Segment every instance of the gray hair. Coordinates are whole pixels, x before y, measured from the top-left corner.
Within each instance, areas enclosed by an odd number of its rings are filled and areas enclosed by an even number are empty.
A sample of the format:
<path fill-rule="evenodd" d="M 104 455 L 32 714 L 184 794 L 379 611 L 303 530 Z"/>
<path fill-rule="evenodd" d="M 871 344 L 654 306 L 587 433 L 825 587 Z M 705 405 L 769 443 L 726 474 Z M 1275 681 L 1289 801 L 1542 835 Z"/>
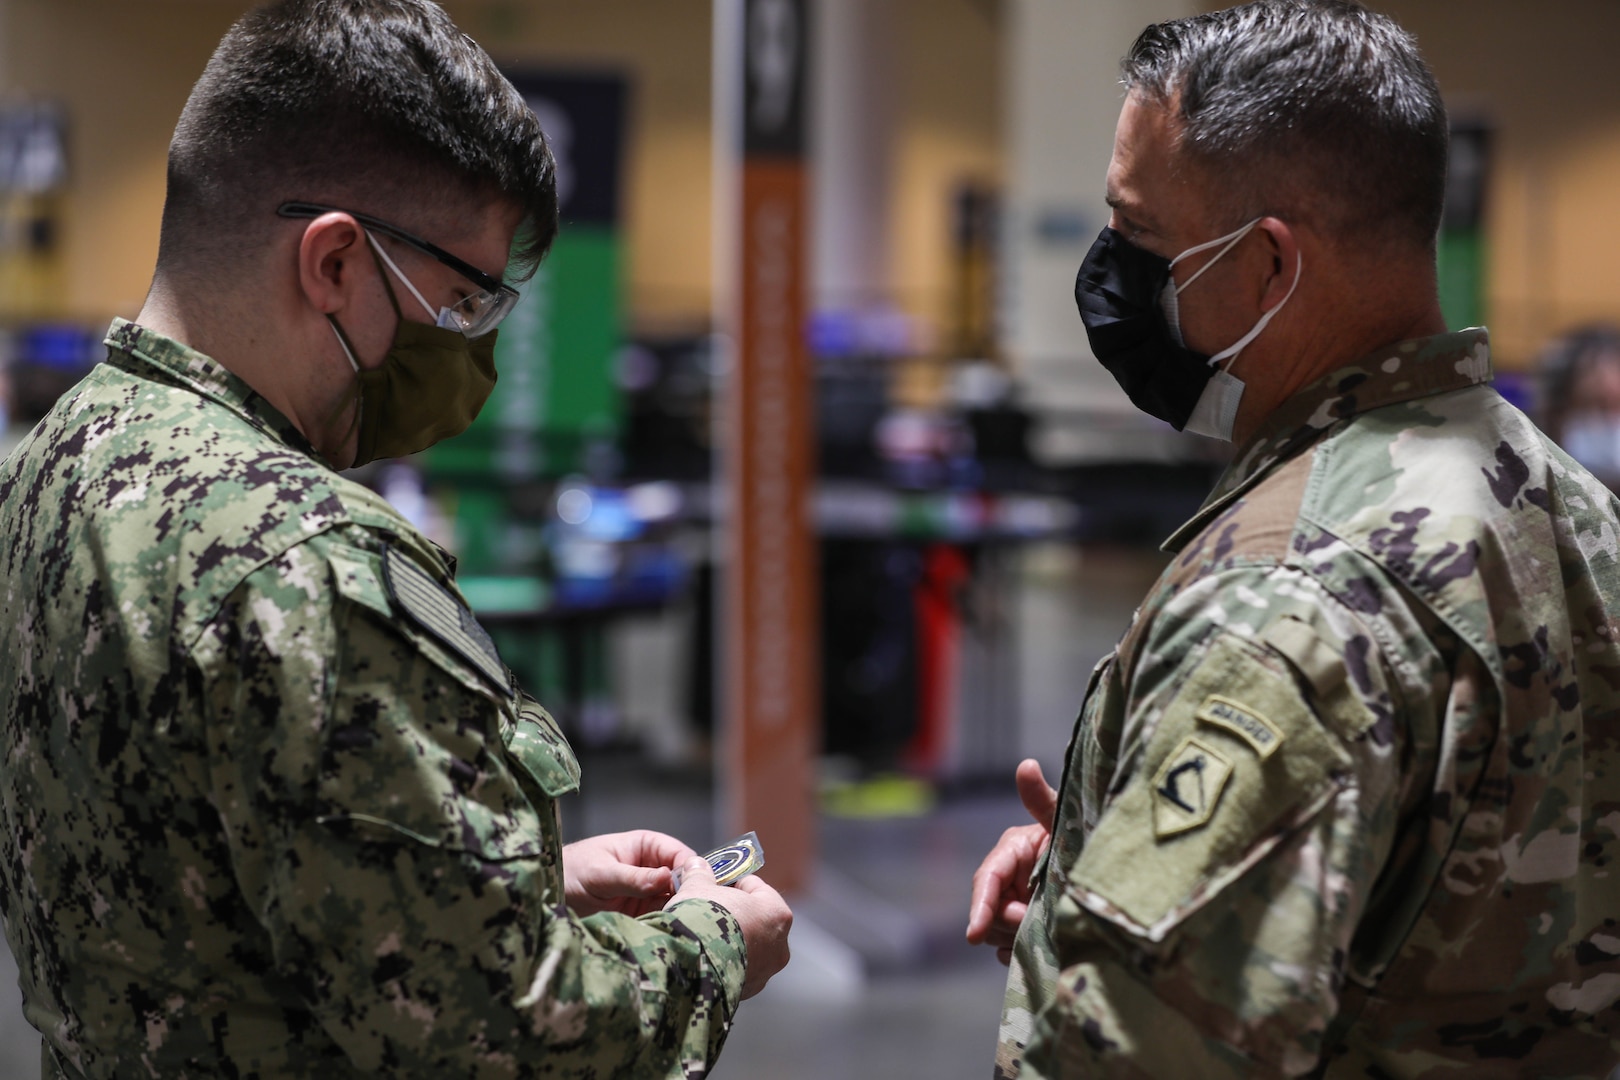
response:
<path fill-rule="evenodd" d="M 1213 198 L 1227 228 L 1263 214 L 1309 222 L 1334 237 L 1360 244 L 1397 242 L 1432 250 L 1443 210 L 1449 127 L 1439 88 L 1411 36 L 1390 19 L 1349 0 L 1257 0 L 1242 6 L 1153 25 L 1142 32 L 1121 64 L 1126 88 L 1177 109 L 1181 125 L 1178 150 L 1222 185 Z"/>

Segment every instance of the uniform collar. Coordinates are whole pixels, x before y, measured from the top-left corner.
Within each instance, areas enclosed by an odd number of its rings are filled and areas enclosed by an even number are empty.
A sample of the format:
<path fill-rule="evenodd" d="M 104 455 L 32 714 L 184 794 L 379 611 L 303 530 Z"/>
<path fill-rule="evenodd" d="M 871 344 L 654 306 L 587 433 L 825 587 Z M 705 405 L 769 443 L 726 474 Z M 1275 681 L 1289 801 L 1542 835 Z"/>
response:
<path fill-rule="evenodd" d="M 121 366 L 152 369 L 237 413 L 254 426 L 291 447 L 324 462 L 315 448 L 296 426 L 242 379 L 208 356 L 179 342 L 121 318 L 115 318 L 104 341 L 112 352 L 108 360 Z"/>
<path fill-rule="evenodd" d="M 1198 513 L 1164 542 L 1163 551 L 1178 553 L 1210 522 L 1281 463 L 1306 450 L 1332 429 L 1359 415 L 1381 407 L 1491 382 L 1493 375 L 1486 328 L 1478 327 L 1457 332 L 1398 342 L 1374 351 L 1308 386 L 1277 408 L 1238 454 Z"/>

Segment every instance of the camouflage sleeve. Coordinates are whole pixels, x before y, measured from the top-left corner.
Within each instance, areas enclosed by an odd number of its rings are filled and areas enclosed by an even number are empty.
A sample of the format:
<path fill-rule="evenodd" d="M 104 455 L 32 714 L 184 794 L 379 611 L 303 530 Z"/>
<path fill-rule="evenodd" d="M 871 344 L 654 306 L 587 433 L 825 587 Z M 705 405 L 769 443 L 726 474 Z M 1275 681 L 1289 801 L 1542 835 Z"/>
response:
<path fill-rule="evenodd" d="M 695 900 L 638 920 L 607 912 L 581 920 L 568 910 L 562 893 L 561 848 L 552 796 L 571 785 L 570 769 L 546 768 L 544 753 L 515 754 L 512 746 L 540 730 L 529 703 L 514 716 L 504 694 L 429 635 L 394 616 L 373 575 L 377 556 L 363 548 L 310 541 L 257 572 L 238 588 L 194 649 L 207 697 L 211 780 L 242 893 L 268 936 L 270 955 L 260 961 L 368 1075 L 498 1077 L 703 1076 L 721 1048 L 741 991 L 744 957 L 739 926 L 720 906 Z"/>
<path fill-rule="evenodd" d="M 1273 567 L 1232 569 L 1203 580 L 1154 614 L 1125 685 L 1123 738 L 1098 819 L 1051 905 L 1050 932 L 1058 972 L 1023 1058 L 1025 1076 L 1295 1076 L 1314 1070 L 1339 1003 L 1346 958 L 1396 837 L 1403 799 L 1403 767 L 1412 757 L 1402 704 L 1421 684 L 1412 644 L 1336 601 L 1305 574 Z"/>

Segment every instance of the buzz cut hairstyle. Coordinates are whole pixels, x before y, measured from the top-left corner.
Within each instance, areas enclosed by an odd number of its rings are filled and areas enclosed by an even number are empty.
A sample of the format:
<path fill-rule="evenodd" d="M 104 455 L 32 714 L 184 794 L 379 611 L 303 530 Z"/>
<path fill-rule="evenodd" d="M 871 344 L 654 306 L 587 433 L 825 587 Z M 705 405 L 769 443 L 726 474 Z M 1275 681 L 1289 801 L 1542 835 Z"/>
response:
<path fill-rule="evenodd" d="M 371 214 L 411 231 L 479 205 L 504 201 L 523 212 L 507 273 L 519 281 L 534 272 L 558 231 L 554 159 L 534 113 L 485 52 L 429 0 L 277 0 L 247 13 L 228 30 L 190 94 L 170 145 L 158 264 L 161 272 L 215 274 L 261 247 L 278 223 L 277 206 L 288 200 L 315 202 Z"/>
<path fill-rule="evenodd" d="M 1306 221 L 1342 242 L 1362 246 L 1391 242 L 1434 250 L 1445 197 L 1449 128 L 1441 93 L 1413 38 L 1394 21 L 1351 0 L 1259 0 L 1244 5 L 1149 26 L 1138 37 L 1121 64 L 1125 88 L 1176 110 L 1180 125 L 1178 151 L 1218 188 L 1211 199 L 1230 227 L 1263 215 Z"/>

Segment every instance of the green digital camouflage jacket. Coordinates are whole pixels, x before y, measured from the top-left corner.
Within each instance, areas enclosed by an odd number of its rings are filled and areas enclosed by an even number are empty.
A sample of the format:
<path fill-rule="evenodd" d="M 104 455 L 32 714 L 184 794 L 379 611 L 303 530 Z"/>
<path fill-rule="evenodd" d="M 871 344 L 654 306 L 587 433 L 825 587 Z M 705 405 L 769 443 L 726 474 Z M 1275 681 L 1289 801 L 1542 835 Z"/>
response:
<path fill-rule="evenodd" d="M 578 765 L 551 717 L 518 689 L 456 589 L 445 557 L 377 496 L 331 472 L 290 422 L 231 373 L 199 353 L 122 320 L 110 332 L 108 356 L 0 467 L 0 899 L 30 1021 L 43 1033 L 45 1077 L 539 1077 L 703 1076 L 718 1053 L 739 998 L 745 959 L 738 923 L 711 901 L 687 901 L 638 920 L 608 912 L 581 919 L 566 908 L 554 798 L 577 786 Z"/>
<path fill-rule="evenodd" d="M 1165 545 L 1175 556 L 1113 653 L 1098 665 L 1067 755 L 1053 839 L 1014 949 L 995 1072 L 997 1077 L 1141 1076 L 1602 1077 L 1616 1062 L 1620 972 L 1620 684 L 1620 504 L 1493 389 L 1486 332 L 1475 330 L 1393 345 L 1329 376 L 1284 404 L 1240 454 L 1202 510 Z"/>

